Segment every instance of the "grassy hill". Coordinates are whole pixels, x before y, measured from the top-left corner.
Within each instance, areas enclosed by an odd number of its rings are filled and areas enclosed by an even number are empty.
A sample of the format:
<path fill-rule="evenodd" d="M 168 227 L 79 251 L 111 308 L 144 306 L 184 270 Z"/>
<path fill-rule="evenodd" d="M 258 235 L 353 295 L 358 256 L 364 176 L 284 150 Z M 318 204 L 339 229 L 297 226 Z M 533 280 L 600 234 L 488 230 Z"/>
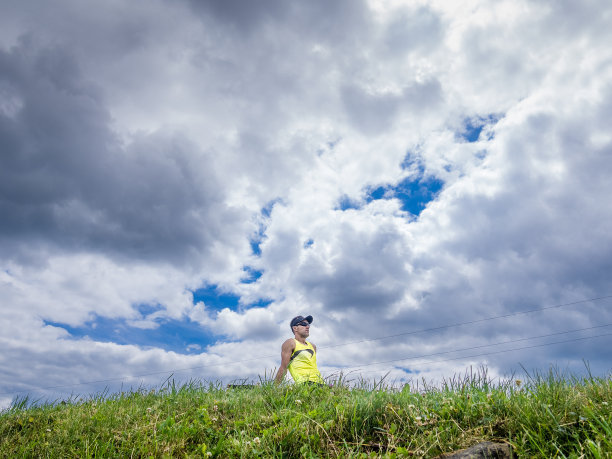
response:
<path fill-rule="evenodd" d="M 404 387 L 401 391 L 383 385 L 347 387 L 340 380 L 332 387 L 276 386 L 266 383 L 250 388 L 228 388 L 191 382 L 178 387 L 172 381 L 159 390 L 144 390 L 50 403 L 32 403 L 26 398 L 16 400 L 11 408 L 0 413 L 0 457 L 9 457 L 382 457 L 434 457 L 487 440 L 510 443 L 519 457 L 612 457 L 612 377 L 592 378 L 564 377 L 554 373 L 529 378 L 525 381 L 509 380 L 494 384 L 482 373 L 446 381 L 442 387 Z"/>

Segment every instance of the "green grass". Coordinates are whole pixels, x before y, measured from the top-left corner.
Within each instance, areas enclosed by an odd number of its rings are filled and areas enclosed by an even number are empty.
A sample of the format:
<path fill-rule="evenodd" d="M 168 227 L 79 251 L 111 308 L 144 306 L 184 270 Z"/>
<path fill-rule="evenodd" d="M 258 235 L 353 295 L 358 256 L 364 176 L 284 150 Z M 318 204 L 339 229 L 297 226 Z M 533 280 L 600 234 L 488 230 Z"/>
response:
<path fill-rule="evenodd" d="M 50 403 L 32 403 L 26 397 L 16 400 L 12 407 L 0 413 L 0 457 L 372 457 L 433 457 L 488 440 L 510 443 L 519 457 L 612 457 L 612 378 L 583 378 L 562 376 L 555 372 L 527 377 L 524 382 L 512 379 L 494 384 L 482 370 L 479 374 L 452 378 L 439 387 L 419 386 L 394 389 L 382 383 L 371 385 L 364 383 L 348 388 L 340 379 L 333 387 L 281 386 L 265 383 L 249 389 L 232 389 L 192 382 L 177 387 L 172 381 L 159 390 L 140 390 L 112 395 L 103 394 L 84 400 Z"/>

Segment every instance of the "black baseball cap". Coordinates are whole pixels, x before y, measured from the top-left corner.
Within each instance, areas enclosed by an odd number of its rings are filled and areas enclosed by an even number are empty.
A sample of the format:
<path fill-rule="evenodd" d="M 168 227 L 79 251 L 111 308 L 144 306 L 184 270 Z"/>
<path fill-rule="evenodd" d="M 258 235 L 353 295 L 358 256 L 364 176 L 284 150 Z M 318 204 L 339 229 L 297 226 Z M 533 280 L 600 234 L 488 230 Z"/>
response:
<path fill-rule="evenodd" d="M 300 315 L 295 317 L 291 320 L 290 325 L 291 331 L 294 325 L 295 326 L 301 322 L 305 320 L 309 323 L 309 324 L 313 322 L 313 318 L 311 315 L 304 317 Z"/>

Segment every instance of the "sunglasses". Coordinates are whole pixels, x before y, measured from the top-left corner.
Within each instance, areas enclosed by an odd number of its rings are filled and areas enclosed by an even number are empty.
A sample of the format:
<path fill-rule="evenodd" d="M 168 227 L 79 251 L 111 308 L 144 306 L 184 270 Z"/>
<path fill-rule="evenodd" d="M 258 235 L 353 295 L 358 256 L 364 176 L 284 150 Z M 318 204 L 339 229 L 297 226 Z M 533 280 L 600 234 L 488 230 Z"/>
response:
<path fill-rule="evenodd" d="M 297 323 L 296 326 L 303 326 L 305 327 L 310 325 L 311 324 L 307 321 L 302 321 L 304 322 Z"/>

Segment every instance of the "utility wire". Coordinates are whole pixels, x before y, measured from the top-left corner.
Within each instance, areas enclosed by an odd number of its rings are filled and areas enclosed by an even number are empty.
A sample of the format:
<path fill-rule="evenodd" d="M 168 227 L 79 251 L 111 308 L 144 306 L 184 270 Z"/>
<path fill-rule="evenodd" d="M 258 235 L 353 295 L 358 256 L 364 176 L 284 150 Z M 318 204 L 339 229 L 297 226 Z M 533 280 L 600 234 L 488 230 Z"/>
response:
<path fill-rule="evenodd" d="M 439 360 L 435 360 L 424 362 L 418 362 L 412 365 L 423 365 L 435 363 L 440 363 L 450 361 L 486 356 L 515 351 L 548 346 L 591 339 L 608 336 L 612 336 L 612 332 L 611 333 L 603 334 L 585 337 L 576 338 L 572 339 L 553 342 L 521 347 L 510 349 L 477 354 L 467 356 L 463 356 Z M 346 367 L 349 368 L 360 368 L 364 366 L 373 365 L 378 363 L 373 363 L 371 364 L 367 364 L 354 367 Z M 396 361 L 408 360 L 406 359 L 397 359 Z M 379 370 L 371 370 L 367 372 L 381 371 Z"/>
<path fill-rule="evenodd" d="M 422 358 L 467 351 L 484 348 L 525 341 L 566 334 L 612 326 L 612 323 L 602 325 L 558 332 L 542 335 L 504 341 L 496 343 L 482 345 L 470 347 L 415 356 L 369 363 L 345 367 L 339 367 L 342 369 L 359 368 L 363 367 L 400 361 L 421 359 Z M 612 334 L 605 334 L 603 335 L 597 335 L 592 337 L 608 336 Z M 545 344 L 533 346 L 535 347 L 549 345 L 545 343 Z M 584 338 L 578 338 L 578 340 L 592 338 L 590 337 L 586 337 Z M 571 343 L 574 339 L 566 341 Z M 492 353 L 507 351 L 496 351 Z M 553 342 L 552 344 L 557 344 L 557 342 Z M 512 349 L 508 351 L 515 350 L 516 349 Z"/>
<path fill-rule="evenodd" d="M 319 349 L 326 349 L 348 345 L 380 340 L 396 337 L 441 330 L 460 326 L 469 325 L 499 319 L 548 310 L 589 302 L 612 298 L 612 295 L 599 297 L 546 307 L 532 309 L 501 315 L 452 324 L 449 324 L 436 327 L 414 330 L 406 332 L 374 338 L 371 338 L 322 347 Z"/>
<path fill-rule="evenodd" d="M 549 310 L 584 303 L 603 300 L 604 299 L 612 298 L 612 295 L 598 297 L 566 303 L 545 307 L 532 309 L 518 312 L 458 323 L 423 329 L 414 330 L 406 332 L 374 338 L 342 343 L 334 345 L 318 347 L 320 349 L 327 349 L 366 342 L 376 341 L 395 337 L 434 331 L 499 319 L 530 313 Z M 85 385 L 97 384 L 118 381 L 155 375 L 180 372 L 233 364 L 249 362 L 270 358 L 274 358 L 278 355 L 269 355 L 231 362 L 224 362 L 179 369 L 161 370 L 144 374 L 119 377 L 73 384 L 60 385 L 36 390 L 48 390 Z M 0 393 L 0 395 L 8 395 L 27 392 L 32 390 L 23 390 L 15 392 Z"/>
<path fill-rule="evenodd" d="M 70 384 L 52 386 L 34 389 L 28 389 L 4 393 L 0 393 L 0 396 L 29 392 L 35 392 L 67 388 L 72 387 L 105 383 L 161 374 L 173 373 L 205 368 L 222 365 L 228 365 L 238 363 L 242 363 L 260 359 L 264 357 L 258 357 L 256 358 L 231 362 L 226 362 L 182 369 L 178 369 L 162 371 L 158 371 L 144 374 L 114 378 Z M 399 361 L 420 359 L 421 358 L 483 348 L 547 337 L 572 333 L 610 326 L 612 323 L 607 324 L 542 335 L 505 341 L 497 343 L 482 345 L 459 349 L 398 359 L 394 359 L 383 361 L 342 368 L 343 369 L 357 368 Z M 509 352 L 516 349 L 512 349 L 507 351 L 499 351 L 502 352 Z M 607 335 L 597 335 L 600 336 L 609 336 Z M 448 359 L 452 361 L 457 359 Z"/>
<path fill-rule="evenodd" d="M 366 342 L 376 341 L 395 337 L 434 331 L 499 319 L 525 314 L 559 308 L 567 306 L 607 299 L 612 298 L 612 295 L 598 297 L 550 306 L 522 311 L 496 316 L 453 324 L 449 324 L 425 329 L 421 329 L 373 338 L 319 347 L 319 349 L 327 349 Z M 134 375 L 72 384 L 61 385 L 31 390 L 30 389 L 4 393 L 0 393 L 0 395 L 9 395 L 33 391 L 51 390 L 61 388 L 72 387 L 118 381 L 155 375 L 180 372 L 233 364 L 242 363 L 277 357 L 277 355 L 268 355 L 232 362 L 224 362 L 179 369 L 162 370 L 138 375 Z"/>

